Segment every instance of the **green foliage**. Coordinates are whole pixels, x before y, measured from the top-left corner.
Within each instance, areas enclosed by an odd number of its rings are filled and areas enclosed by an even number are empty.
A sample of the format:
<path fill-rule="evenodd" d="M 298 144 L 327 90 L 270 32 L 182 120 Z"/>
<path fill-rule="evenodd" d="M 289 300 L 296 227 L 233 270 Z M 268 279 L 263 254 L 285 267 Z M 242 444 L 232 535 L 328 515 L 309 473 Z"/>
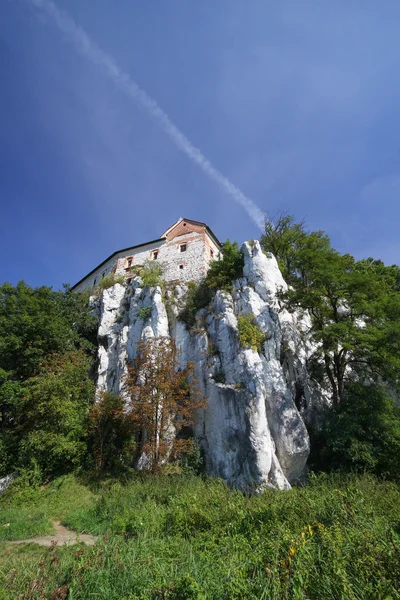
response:
<path fill-rule="evenodd" d="M 164 285 L 163 284 L 163 280 L 162 278 L 164 270 L 162 265 L 160 262 L 147 260 L 144 264 L 140 272 L 140 276 L 142 280 L 142 284 L 144 288 L 150 288 Z"/>
<path fill-rule="evenodd" d="M 72 351 L 79 348 L 94 349 L 97 319 L 93 317 L 88 308 L 88 294 L 71 293 L 67 287 L 61 292 L 56 292 L 47 287 L 33 288 L 20 281 L 15 287 L 7 283 L 0 286 L 0 384 L 9 381 L 20 381 L 37 374 L 42 361 L 51 354 Z"/>
<path fill-rule="evenodd" d="M 197 285 L 193 281 L 189 285 L 189 289 L 187 294 L 185 307 L 181 312 L 180 319 L 186 323 L 191 327 L 195 324 L 195 316 L 198 310 L 207 306 L 211 301 L 217 290 L 230 290 L 234 281 L 243 276 L 243 269 L 244 259 L 236 242 L 231 243 L 228 239 L 223 246 L 221 253 L 222 257 L 218 260 L 212 261 L 204 281 Z"/>
<path fill-rule="evenodd" d="M 123 274 L 118 275 L 114 273 L 109 273 L 102 278 L 98 284 L 98 288 L 100 292 L 101 292 L 113 286 L 118 283 L 119 284 L 124 285 L 125 283 L 125 278 Z"/>
<path fill-rule="evenodd" d="M 19 441 L 16 467 L 29 466 L 33 460 L 38 464 L 44 476 L 53 476 L 71 471 L 83 463 L 86 451 L 86 421 L 90 406 L 94 396 L 94 386 L 88 376 L 90 361 L 81 351 L 62 355 L 53 355 L 38 375 L 26 381 L 24 394 L 17 406 L 17 424 L 16 431 Z"/>
<path fill-rule="evenodd" d="M 384 382 L 395 392 L 400 392 L 400 269 L 397 265 L 385 266 L 382 261 L 370 258 L 357 261 L 349 254 L 342 255 L 332 247 L 328 236 L 322 232 L 306 232 L 303 223 L 295 223 L 292 216 L 280 216 L 275 223 L 267 222 L 265 234 L 261 239 L 264 250 L 274 253 L 291 288 L 281 296 L 290 310 L 300 309 L 309 311 L 312 321 L 311 338 L 315 343 L 315 352 L 309 359 L 309 375 L 330 388 L 332 393 L 333 407 L 327 410 L 320 431 L 312 432 L 311 461 L 316 467 L 327 469 L 338 468 L 363 470 L 398 478 L 399 470 L 395 458 L 399 451 L 400 425 L 398 410 L 394 402 L 380 385 Z"/>
<path fill-rule="evenodd" d="M 333 400 L 336 405 L 343 400 L 349 380 L 376 380 L 378 376 L 400 390 L 400 267 L 394 266 L 387 267 L 382 262 L 371 259 L 357 261 L 348 254 L 342 255 L 331 247 L 329 237 L 320 231 L 307 233 L 302 224 L 295 224 L 292 217 L 280 217 L 275 225 L 268 223 L 262 241 L 264 250 L 275 252 L 291 287 L 284 297 L 289 308 L 293 310 L 299 308 L 310 311 L 312 319 L 312 337 L 316 343 L 316 352 L 313 358 L 314 364 L 324 365 L 324 378 L 331 387 Z"/>
<path fill-rule="evenodd" d="M 32 544 L 20 547 L 5 547 L 0 559 L 0 587 L 7 590 L 10 598 L 35 596 L 59 598 L 73 597 L 77 600 L 100 596 L 105 600 L 128 598 L 145 600 L 194 598 L 206 600 L 310 599 L 327 600 L 342 598 L 348 600 L 399 599 L 400 579 L 400 488 L 395 484 L 381 482 L 370 476 L 312 476 L 309 486 L 286 492 L 267 491 L 251 498 L 229 489 L 221 481 L 189 476 L 141 476 L 123 481 L 110 480 L 97 483 L 94 494 L 71 478 L 54 483 L 44 490 L 36 489 L 23 506 L 11 493 L 0 501 L 0 536 L 7 539 L 47 532 L 45 519 L 61 518 L 64 524 L 77 530 L 103 536 L 94 547 L 41 549 Z"/>
<path fill-rule="evenodd" d="M 265 232 L 261 237 L 260 243 L 266 253 L 272 253 L 277 260 L 281 271 L 285 279 L 289 282 L 294 269 L 298 268 L 297 267 L 296 253 L 304 238 L 304 223 L 296 223 L 292 215 L 281 214 L 274 220 L 267 219 L 265 225 Z"/>
<path fill-rule="evenodd" d="M 149 306 L 143 307 L 140 309 L 139 309 L 137 313 L 138 317 L 145 321 L 151 317 L 152 311 L 152 307 L 150 304 Z"/>
<path fill-rule="evenodd" d="M 89 418 L 89 447 L 92 453 L 94 469 L 96 473 L 100 473 L 104 471 L 116 470 L 121 469 L 125 453 L 129 450 L 133 434 L 129 419 L 124 411 L 124 402 L 120 397 L 110 392 L 103 392 L 101 396 L 93 405 L 90 411 Z M 134 448 L 130 448 L 132 455 Z"/>
<path fill-rule="evenodd" d="M 400 454 L 400 408 L 384 388 L 374 385 L 366 386 L 354 383 L 347 389 L 345 398 L 342 403 L 328 413 L 323 429 L 313 434 L 311 447 L 312 451 L 311 464 L 316 468 L 327 470 L 338 469 L 364 471 L 368 471 L 400 481 L 400 466 L 398 458 Z"/>
<path fill-rule="evenodd" d="M 215 293 L 218 290 L 231 290 L 232 284 L 235 280 L 243 276 L 243 268 L 244 260 L 237 243 L 235 242 L 231 243 L 229 239 L 224 244 L 222 250 L 222 258 L 211 262 L 210 267 L 207 273 L 205 281 L 206 286 Z"/>
<path fill-rule="evenodd" d="M 40 476 L 38 472 L 32 480 L 32 473 L 24 469 L 20 476 L 13 482 L 9 488 L 0 498 L 0 541 L 15 540 L 37 536 L 51 534 L 53 529 L 50 520 L 62 520 L 66 514 L 79 514 L 84 509 L 88 510 L 93 502 L 93 494 L 88 487 L 79 482 L 74 476 L 70 475 L 61 477 L 46 486 L 39 486 Z"/>
<path fill-rule="evenodd" d="M 193 282 L 188 282 L 188 290 L 185 301 L 185 306 L 179 315 L 180 319 L 190 327 L 194 326 L 196 322 L 196 313 L 201 309 L 206 307 L 211 302 L 213 295 L 213 291 L 207 286 L 206 282 L 202 282 L 198 285 Z"/>
<path fill-rule="evenodd" d="M 226 377 L 224 372 L 223 371 L 219 371 L 215 374 L 214 379 L 214 381 L 217 383 L 225 384 L 226 380 Z"/>
<path fill-rule="evenodd" d="M 52 354 L 69 355 L 77 351 L 83 351 L 89 356 L 93 356 L 95 350 L 97 318 L 92 315 L 88 307 L 88 294 L 71 293 L 66 285 L 63 291 L 57 292 L 47 287 L 33 288 L 20 281 L 16 287 L 6 283 L 0 287 L 0 475 L 5 474 L 20 464 L 26 464 L 26 455 L 21 463 L 19 454 L 22 449 L 21 436 L 23 431 L 20 420 L 24 416 L 21 407 L 25 399 L 32 396 L 34 389 L 44 377 L 43 365 Z M 37 438 L 41 435 L 38 430 L 35 434 Z M 45 443 L 51 446 L 50 438 Z M 39 381 L 32 380 L 40 375 Z M 92 366 L 88 362 L 87 370 Z"/>
<path fill-rule="evenodd" d="M 238 318 L 238 328 L 239 338 L 241 346 L 250 348 L 256 351 L 261 351 L 263 343 L 265 339 L 264 335 L 255 321 L 253 315 L 240 315 Z"/>

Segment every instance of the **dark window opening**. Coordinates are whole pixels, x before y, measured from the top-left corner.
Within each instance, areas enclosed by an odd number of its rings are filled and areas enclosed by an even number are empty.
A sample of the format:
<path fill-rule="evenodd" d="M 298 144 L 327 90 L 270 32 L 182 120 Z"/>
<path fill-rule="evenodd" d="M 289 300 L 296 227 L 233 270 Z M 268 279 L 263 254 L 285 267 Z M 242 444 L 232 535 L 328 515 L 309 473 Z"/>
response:
<path fill-rule="evenodd" d="M 181 244 L 180 247 L 180 252 L 185 252 L 187 249 L 187 244 L 185 243 L 183 244 Z"/>
<path fill-rule="evenodd" d="M 101 276 L 102 280 L 105 276 L 106 274 L 106 272 L 104 271 Z"/>
<path fill-rule="evenodd" d="M 214 252 L 211 248 L 210 250 L 210 257 L 213 258 L 214 256 Z"/>
<path fill-rule="evenodd" d="M 94 278 L 93 285 L 96 285 L 97 281 L 97 278 Z"/>
<path fill-rule="evenodd" d="M 184 266 L 183 265 L 179 265 L 179 269 L 183 270 Z"/>
<path fill-rule="evenodd" d="M 159 251 L 158 253 L 158 251 L 154 251 L 153 254 L 153 260 L 157 260 L 158 258 Z"/>

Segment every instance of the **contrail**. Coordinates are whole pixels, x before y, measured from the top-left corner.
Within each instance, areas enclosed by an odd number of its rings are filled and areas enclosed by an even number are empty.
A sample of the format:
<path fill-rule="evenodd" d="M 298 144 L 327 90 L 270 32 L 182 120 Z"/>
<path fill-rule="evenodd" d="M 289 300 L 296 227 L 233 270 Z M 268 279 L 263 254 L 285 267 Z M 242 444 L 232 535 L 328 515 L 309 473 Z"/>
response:
<path fill-rule="evenodd" d="M 194 163 L 200 167 L 207 176 L 218 184 L 221 189 L 244 208 L 257 227 L 263 231 L 265 223 L 265 217 L 259 207 L 217 169 L 210 162 L 198 148 L 194 146 L 181 130 L 175 125 L 169 117 L 160 107 L 155 100 L 136 84 L 128 74 L 121 70 L 113 58 L 101 49 L 96 44 L 88 35 L 68 14 L 61 10 L 50 0 L 25 0 L 31 5 L 47 14 L 57 26 L 74 44 L 81 54 L 102 68 L 110 80 L 137 102 L 160 126 L 180 150 Z"/>

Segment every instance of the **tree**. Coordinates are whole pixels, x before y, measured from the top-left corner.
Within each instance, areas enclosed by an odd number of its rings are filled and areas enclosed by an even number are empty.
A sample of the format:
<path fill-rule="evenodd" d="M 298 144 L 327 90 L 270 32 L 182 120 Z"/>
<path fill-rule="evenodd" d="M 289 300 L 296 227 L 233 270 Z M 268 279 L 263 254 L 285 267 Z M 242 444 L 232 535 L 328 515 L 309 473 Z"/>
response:
<path fill-rule="evenodd" d="M 122 463 L 123 455 L 133 435 L 132 423 L 128 416 L 124 410 L 124 403 L 121 397 L 107 391 L 102 393 L 99 399 L 92 405 L 89 416 L 89 429 L 90 443 L 95 471 L 99 473 L 109 469 L 121 467 Z"/>
<path fill-rule="evenodd" d="M 329 411 L 323 430 L 315 432 L 312 439 L 310 462 L 312 467 L 325 470 L 338 469 L 365 470 L 394 479 L 400 480 L 400 467 L 398 459 L 400 450 L 400 408 L 388 391 L 381 386 L 375 385 L 366 386 L 359 383 L 353 383 L 348 386 L 343 402 Z"/>
<path fill-rule="evenodd" d="M 289 284 L 296 262 L 296 253 L 306 234 L 304 230 L 304 222 L 296 223 L 293 216 L 281 213 L 277 215 L 275 219 L 266 219 L 265 224 L 265 234 L 261 236 L 260 242 L 265 252 L 269 252 L 273 254 L 277 260 L 281 271 L 285 279 Z"/>
<path fill-rule="evenodd" d="M 7 283 L 0 286 L 0 473 L 5 473 L 14 465 L 18 463 L 20 424 L 19 420 L 23 415 L 19 410 L 21 400 L 26 397 L 27 382 L 32 378 L 39 377 L 43 379 L 43 366 L 53 354 L 67 355 L 81 349 L 88 357 L 94 357 L 96 346 L 96 327 L 97 319 L 92 315 L 88 306 L 88 294 L 71 293 L 66 285 L 62 291 L 54 291 L 48 287 L 31 288 L 22 281 L 15 286 Z M 28 387 L 32 391 L 32 381 Z"/>
<path fill-rule="evenodd" d="M 192 443 L 185 434 L 193 423 L 195 411 L 205 407 L 205 399 L 199 391 L 194 376 L 194 364 L 188 363 L 184 368 L 180 364 L 177 349 L 173 340 L 166 337 L 158 337 L 140 341 L 137 347 L 137 356 L 130 365 L 126 384 L 126 390 L 129 396 L 128 413 L 137 433 L 137 444 L 136 455 L 150 468 L 155 469 L 161 464 L 167 461 L 169 457 L 176 458 L 183 452 L 189 449 Z"/>
<path fill-rule="evenodd" d="M 381 378 L 395 387 L 399 387 L 400 359 L 400 269 L 396 266 L 386 267 L 382 262 L 371 259 L 357 261 L 349 254 L 342 255 L 332 247 L 328 236 L 321 231 L 306 233 L 303 224 L 295 223 L 293 217 L 279 217 L 278 223 L 274 226 L 267 222 L 265 234 L 261 240 L 264 250 L 277 252 L 277 260 L 285 264 L 285 273 L 291 288 L 282 296 L 290 310 L 300 309 L 309 311 L 312 319 L 311 337 L 315 342 L 315 352 L 310 364 L 314 373 L 323 371 L 331 387 L 334 405 L 343 402 L 346 389 L 346 382 L 360 378 L 365 381 Z"/>
<path fill-rule="evenodd" d="M 28 379 L 24 384 L 24 395 L 18 403 L 16 433 L 18 440 L 18 451 L 16 467 L 28 466 L 34 458 L 46 477 L 65 473 L 81 465 L 87 449 L 86 439 L 87 417 L 94 398 L 94 385 L 88 376 L 90 361 L 83 351 L 76 351 L 71 353 L 52 355 L 37 376 Z"/>

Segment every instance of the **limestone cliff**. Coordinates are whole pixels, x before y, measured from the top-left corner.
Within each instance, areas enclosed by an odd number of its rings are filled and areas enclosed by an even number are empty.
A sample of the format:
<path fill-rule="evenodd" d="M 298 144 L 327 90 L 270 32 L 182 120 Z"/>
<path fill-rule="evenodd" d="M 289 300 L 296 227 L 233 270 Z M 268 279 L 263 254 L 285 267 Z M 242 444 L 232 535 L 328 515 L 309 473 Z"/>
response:
<path fill-rule="evenodd" d="M 219 290 L 209 306 L 197 314 L 195 326 L 191 330 L 178 318 L 188 289 L 182 284 L 162 293 L 161 288 L 141 289 L 141 278 L 135 278 L 127 288 L 119 284 L 105 290 L 97 303 L 99 318 L 98 390 L 121 392 L 128 361 L 134 357 L 138 340 L 154 336 L 173 336 L 179 349 L 182 363 L 193 361 L 196 366 L 198 382 L 208 400 L 206 409 L 196 416 L 195 435 L 204 451 L 208 473 L 223 478 L 231 485 L 243 489 L 261 489 L 266 486 L 288 489 L 290 485 L 304 477 L 309 448 L 309 439 L 302 415 L 313 400 L 318 401 L 319 391 L 312 388 L 307 377 L 306 362 L 310 349 L 307 344 L 308 318 L 289 314 L 279 302 L 278 291 L 287 288 L 274 257 L 267 257 L 257 241 L 243 244 L 244 277 L 235 282 L 232 293 Z M 265 337 L 262 351 L 241 347 L 238 332 L 238 316 L 252 314 Z"/>

